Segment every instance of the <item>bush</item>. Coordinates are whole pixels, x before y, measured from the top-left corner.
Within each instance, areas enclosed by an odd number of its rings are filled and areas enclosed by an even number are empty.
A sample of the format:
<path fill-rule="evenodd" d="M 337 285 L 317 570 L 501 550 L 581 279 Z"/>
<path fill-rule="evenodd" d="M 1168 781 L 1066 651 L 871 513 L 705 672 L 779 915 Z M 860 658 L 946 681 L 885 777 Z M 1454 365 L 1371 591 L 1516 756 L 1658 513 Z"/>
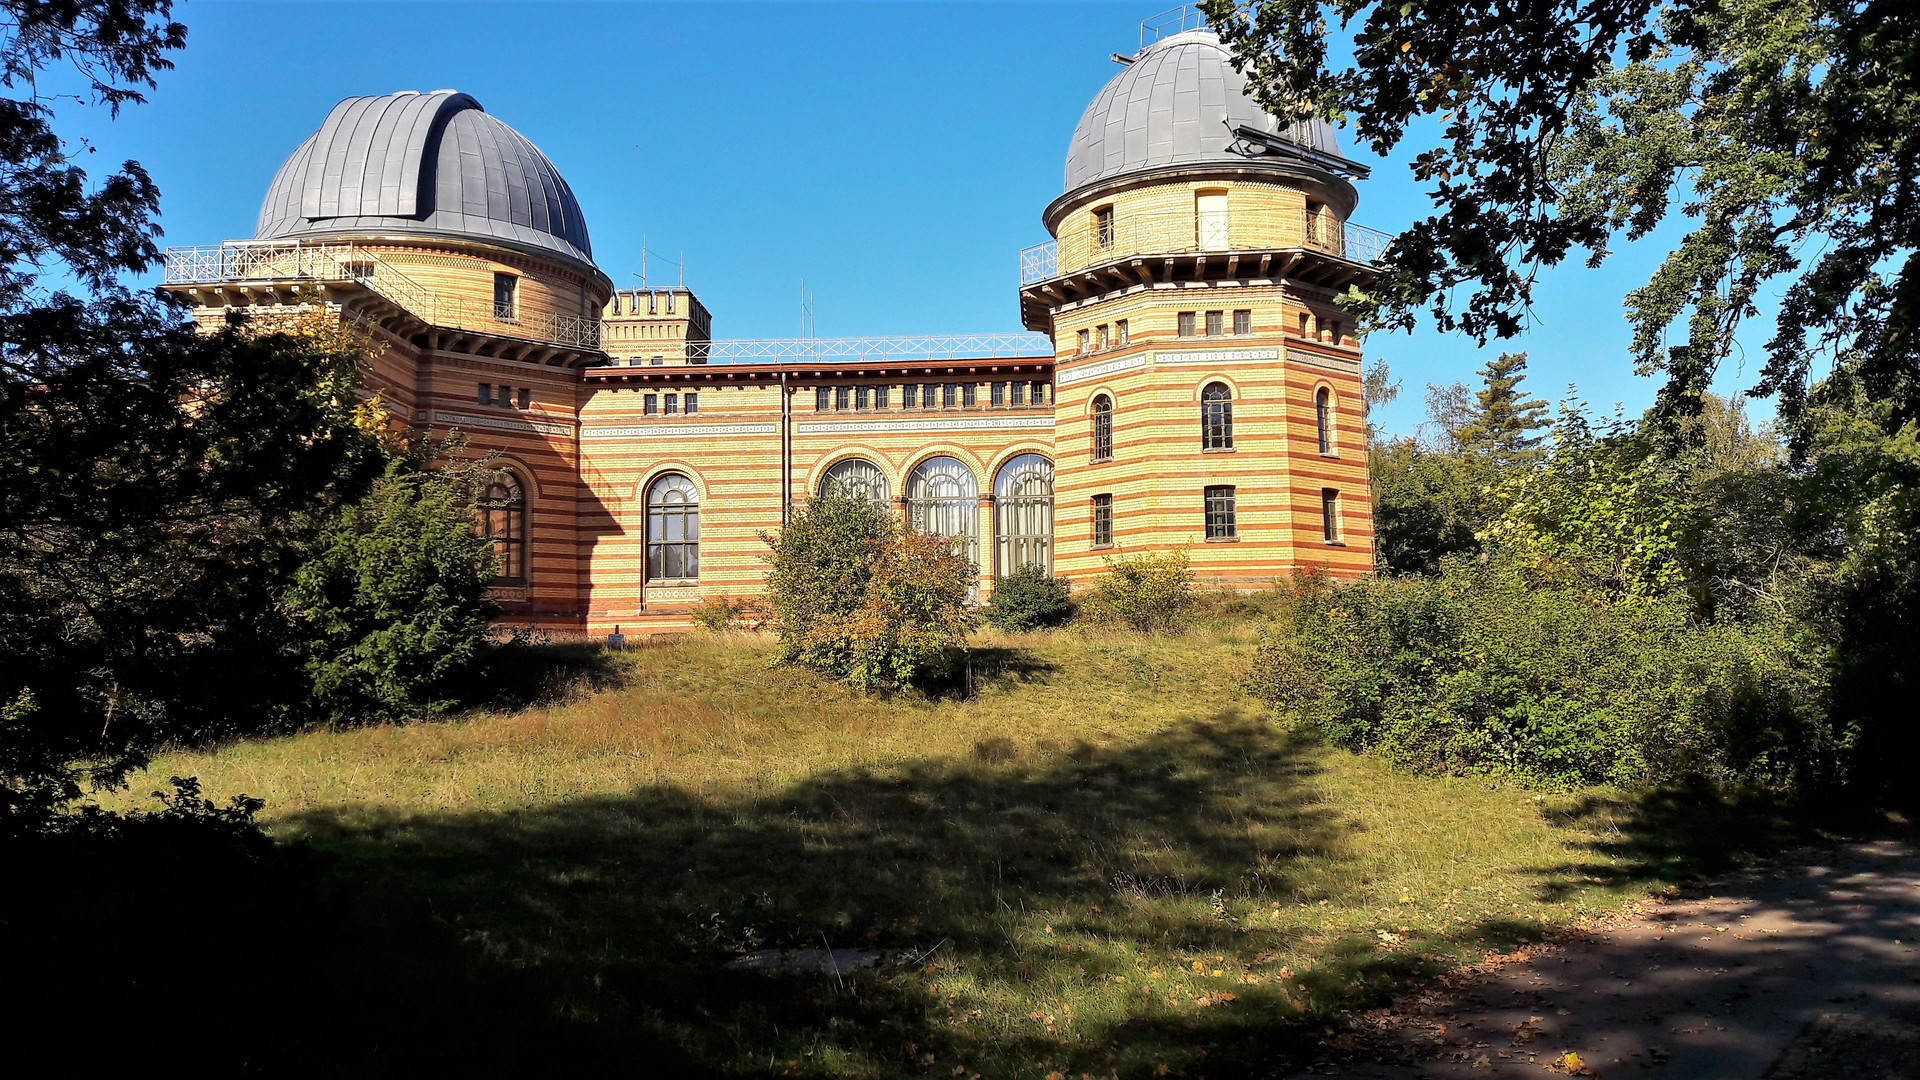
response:
<path fill-rule="evenodd" d="M 1421 772 L 1506 774 L 1548 785 L 1661 782 L 1696 773 L 1794 787 L 1816 782 L 1830 771 L 1833 748 L 1821 707 L 1825 676 L 1818 649 L 1805 647 L 1785 620 L 1736 626 L 1696 623 L 1684 596 L 1610 603 L 1576 587 L 1530 587 L 1519 570 L 1449 562 L 1438 577 L 1364 580 L 1336 587 L 1322 578 L 1300 578 L 1279 628 L 1261 645 L 1253 676 L 1256 693 L 1308 720 L 1337 742 Z"/>
<path fill-rule="evenodd" d="M 1125 556 L 1105 560 L 1109 572 L 1096 579 L 1088 613 L 1102 621 L 1115 621 L 1137 630 L 1152 632 L 1168 631 L 1180 625 L 1191 611 L 1196 599 L 1187 550 L 1183 547 L 1169 551 Z"/>
<path fill-rule="evenodd" d="M 831 493 L 810 503 L 775 536 L 764 537 L 772 549 L 769 598 L 779 639 L 778 659 L 812 667 L 866 689 L 891 689 L 943 671 L 972 626 L 965 605 L 975 568 L 944 539 L 911 533 L 879 507 Z"/>
<path fill-rule="evenodd" d="M 722 595 L 716 595 L 702 600 L 691 608 L 690 615 L 696 626 L 713 633 L 736 631 L 754 632 L 764 628 L 771 618 L 765 601 L 755 598 L 732 598 Z"/>
<path fill-rule="evenodd" d="M 300 628 L 313 705 L 332 720 L 431 715 L 454 704 L 456 686 L 485 648 L 492 606 L 486 596 L 495 568 L 488 541 L 474 531 L 472 477 L 461 469 L 419 474 L 396 462 L 362 501 L 344 507 L 321 527 L 313 556 L 297 570 L 287 599 Z"/>
<path fill-rule="evenodd" d="M 1018 632 L 1061 625 L 1071 617 L 1074 609 L 1070 587 L 1065 579 L 1053 577 L 1047 570 L 1035 565 L 1025 565 L 997 580 L 983 617 L 992 625 L 1005 631 Z"/>

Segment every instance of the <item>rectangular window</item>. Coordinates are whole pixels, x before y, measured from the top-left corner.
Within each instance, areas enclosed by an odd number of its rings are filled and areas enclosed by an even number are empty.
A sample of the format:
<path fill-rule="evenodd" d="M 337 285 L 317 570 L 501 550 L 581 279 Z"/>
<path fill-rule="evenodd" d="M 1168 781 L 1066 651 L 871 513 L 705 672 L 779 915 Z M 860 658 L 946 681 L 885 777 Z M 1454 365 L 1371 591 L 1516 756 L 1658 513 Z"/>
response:
<path fill-rule="evenodd" d="M 1010 385 L 1010 404 L 1014 406 L 1019 406 L 1024 404 L 1024 400 L 1025 384 L 1017 382 Z"/>
<path fill-rule="evenodd" d="M 655 366 L 659 366 L 664 364 L 664 360 L 663 356 L 657 355 L 652 357 L 650 363 Z"/>
<path fill-rule="evenodd" d="M 375 275 L 375 266 L 373 262 L 367 261 L 354 261 L 345 264 L 345 273 L 349 279 L 359 282 L 371 281 Z"/>
<path fill-rule="evenodd" d="M 1333 344 L 1338 345 L 1342 343 L 1342 327 L 1340 321 L 1332 321 L 1329 323 L 1330 339 Z"/>
<path fill-rule="evenodd" d="M 643 397 L 643 411 L 644 415 L 655 415 L 658 411 L 658 394 L 647 393 Z"/>
<path fill-rule="evenodd" d="M 497 402 L 502 407 L 511 408 L 513 403 L 512 396 L 512 388 L 506 385 L 499 385 L 497 392 Z"/>
<path fill-rule="evenodd" d="M 828 411 L 830 404 L 829 388 L 822 386 L 815 389 L 815 411 L 819 412 Z"/>
<path fill-rule="evenodd" d="M 1129 342 L 1129 320 L 1119 320 L 1116 324 L 1116 342 L 1118 346 L 1126 346 Z"/>
<path fill-rule="evenodd" d="M 668 393 L 664 395 L 664 414 L 669 415 L 677 414 L 678 410 L 678 395 L 674 393 Z"/>
<path fill-rule="evenodd" d="M 1209 486 L 1204 489 L 1205 515 L 1205 537 L 1210 540 L 1235 538 L 1236 534 L 1235 507 L 1235 488 L 1231 486 Z"/>
<path fill-rule="evenodd" d="M 1004 406 L 1007 400 L 1006 395 L 1007 384 L 1003 382 L 993 382 L 990 388 L 990 405 L 997 407 Z"/>
<path fill-rule="evenodd" d="M 514 274 L 496 273 L 494 277 L 494 318 L 502 320 L 513 320 L 515 316 L 515 301 L 517 278 Z"/>
<path fill-rule="evenodd" d="M 916 390 L 917 388 L 915 384 L 904 384 L 902 388 L 902 405 L 903 409 L 914 409 L 916 402 Z"/>
<path fill-rule="evenodd" d="M 530 389 L 526 388 L 519 388 L 517 396 L 517 404 L 520 409 L 530 409 Z"/>
<path fill-rule="evenodd" d="M 875 388 L 875 407 L 882 410 L 889 408 L 889 387 L 884 384 Z"/>
<path fill-rule="evenodd" d="M 1046 404 L 1048 383 L 1041 381 L 1035 381 L 1030 384 L 1030 405 L 1041 405 Z"/>
<path fill-rule="evenodd" d="M 850 387 L 840 386 L 834 389 L 835 410 L 847 410 L 850 406 Z"/>
<path fill-rule="evenodd" d="M 1202 251 L 1216 251 L 1227 250 L 1229 246 L 1228 198 L 1226 192 L 1204 192 L 1196 194 L 1196 236 L 1198 249 Z"/>
<path fill-rule="evenodd" d="M 1113 498 L 1111 494 L 1097 494 L 1092 497 L 1092 543 L 1094 547 L 1110 547 L 1113 543 Z"/>
<path fill-rule="evenodd" d="M 1179 337 L 1191 337 L 1195 335 L 1195 312 L 1189 311 L 1178 312 L 1177 321 L 1177 332 Z"/>
<path fill-rule="evenodd" d="M 1083 328 L 1077 332 L 1077 353 L 1082 354 L 1089 352 L 1090 346 L 1090 331 Z"/>
<path fill-rule="evenodd" d="M 666 310 L 669 315 L 675 313 L 676 295 L 674 292 L 669 291 L 666 295 Z"/>
<path fill-rule="evenodd" d="M 957 406 L 958 400 L 958 384 L 944 384 L 942 395 L 942 408 L 953 408 Z"/>
<path fill-rule="evenodd" d="M 1224 332 L 1223 321 L 1223 311 L 1207 311 L 1205 320 L 1206 334 L 1210 336 L 1218 336 Z"/>
<path fill-rule="evenodd" d="M 1093 212 L 1093 227 L 1095 247 L 1102 249 L 1112 246 L 1115 240 L 1114 223 L 1114 207 L 1108 206 L 1097 209 Z"/>
<path fill-rule="evenodd" d="M 861 386 L 856 389 L 855 396 L 855 408 L 864 410 L 870 408 L 870 388 L 866 386 Z"/>
<path fill-rule="evenodd" d="M 1100 324 L 1096 329 L 1096 348 L 1102 350 L 1108 349 L 1109 341 L 1109 328 L 1107 324 Z"/>
<path fill-rule="evenodd" d="M 650 291 L 647 300 L 647 313 L 651 315 L 658 313 L 657 302 L 657 295 Z"/>
<path fill-rule="evenodd" d="M 1233 312 L 1233 334 L 1238 335 L 1248 335 L 1252 333 L 1251 316 L 1253 312 L 1249 309 L 1238 309 Z"/>
<path fill-rule="evenodd" d="M 976 406 L 977 396 L 977 384 L 969 383 L 963 385 L 962 389 L 963 395 L 962 405 L 969 408 Z"/>
<path fill-rule="evenodd" d="M 478 384 L 477 397 L 477 401 L 479 405 L 487 406 L 492 404 L 493 389 L 492 384 L 483 384 Z"/>
<path fill-rule="evenodd" d="M 1339 512 L 1339 490 L 1328 488 L 1321 491 L 1324 541 L 1330 544 L 1340 543 Z"/>
<path fill-rule="evenodd" d="M 684 396 L 685 413 L 692 414 L 698 411 L 698 393 L 686 393 Z"/>

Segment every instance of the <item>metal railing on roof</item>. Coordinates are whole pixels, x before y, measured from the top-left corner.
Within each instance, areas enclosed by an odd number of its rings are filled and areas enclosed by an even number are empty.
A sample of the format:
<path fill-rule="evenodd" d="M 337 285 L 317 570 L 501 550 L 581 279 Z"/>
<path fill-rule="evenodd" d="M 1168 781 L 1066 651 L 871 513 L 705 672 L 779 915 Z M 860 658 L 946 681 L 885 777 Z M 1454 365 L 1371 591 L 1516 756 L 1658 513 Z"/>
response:
<path fill-rule="evenodd" d="M 673 357 L 673 363 L 744 364 L 787 363 L 858 363 L 972 360 L 1050 359 L 1053 355 L 1052 339 L 1044 333 L 1001 332 L 969 334 L 881 336 L 834 338 L 780 338 L 691 341 L 685 343 L 685 361 Z M 652 366 L 649 357 L 628 358 L 624 366 Z"/>
<path fill-rule="evenodd" d="M 1194 4 L 1187 4 L 1151 16 L 1140 23 L 1140 39 L 1139 46 L 1141 50 L 1163 38 L 1194 30 L 1206 29 L 1208 25 L 1205 15 Z"/>
<path fill-rule="evenodd" d="M 534 312 L 516 313 L 506 318 L 490 299 L 468 299 L 441 295 L 412 280 L 372 249 L 355 243 L 263 242 L 238 241 L 215 246 L 169 248 L 166 253 L 164 283 L 169 285 L 240 284 L 297 281 L 359 284 L 433 326 L 475 331 L 584 349 L 600 348 L 600 317 Z"/>
<path fill-rule="evenodd" d="M 1143 215 L 1117 215 L 1101 224 L 1069 232 L 1065 239 L 1048 241 L 1020 251 L 1020 280 L 1023 287 L 1123 258 L 1146 255 L 1201 254 L 1267 250 L 1301 247 L 1369 265 L 1379 262 L 1393 236 L 1352 222 L 1340 223 L 1325 215 L 1301 213 L 1296 227 L 1275 227 L 1270 217 L 1237 217 L 1202 230 L 1195 214 L 1190 212 Z"/>

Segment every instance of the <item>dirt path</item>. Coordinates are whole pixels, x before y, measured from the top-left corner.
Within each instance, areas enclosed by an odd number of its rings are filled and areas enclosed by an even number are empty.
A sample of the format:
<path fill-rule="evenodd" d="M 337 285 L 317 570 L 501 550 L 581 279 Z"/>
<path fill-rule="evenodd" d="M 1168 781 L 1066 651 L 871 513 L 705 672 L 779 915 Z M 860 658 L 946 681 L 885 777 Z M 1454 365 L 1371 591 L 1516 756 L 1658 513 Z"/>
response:
<path fill-rule="evenodd" d="M 1796 1080 L 1831 1077 L 1920 1080 L 1920 851 L 1911 843 L 1879 841 L 1851 844 L 1727 879 L 1675 900 L 1651 903 L 1582 937 L 1473 974 L 1444 992 L 1370 1016 L 1357 1041 L 1308 1072 L 1354 1077 L 1541 1077 L 1544 1072 L 1633 1077 Z"/>

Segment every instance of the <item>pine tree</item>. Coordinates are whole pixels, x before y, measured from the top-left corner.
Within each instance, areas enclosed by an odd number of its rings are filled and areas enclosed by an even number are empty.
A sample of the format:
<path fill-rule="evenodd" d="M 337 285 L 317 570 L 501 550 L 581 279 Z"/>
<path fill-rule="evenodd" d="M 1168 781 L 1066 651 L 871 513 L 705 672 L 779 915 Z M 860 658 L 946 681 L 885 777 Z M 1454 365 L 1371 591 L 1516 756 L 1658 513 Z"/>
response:
<path fill-rule="evenodd" d="M 1525 379 L 1527 353 L 1503 353 L 1479 372 L 1484 384 L 1466 418 L 1454 434 L 1461 450 L 1470 455 L 1481 456 L 1493 464 L 1503 466 L 1536 459 L 1542 455 L 1542 432 L 1549 422 L 1547 402 L 1526 396 L 1520 385 Z"/>

